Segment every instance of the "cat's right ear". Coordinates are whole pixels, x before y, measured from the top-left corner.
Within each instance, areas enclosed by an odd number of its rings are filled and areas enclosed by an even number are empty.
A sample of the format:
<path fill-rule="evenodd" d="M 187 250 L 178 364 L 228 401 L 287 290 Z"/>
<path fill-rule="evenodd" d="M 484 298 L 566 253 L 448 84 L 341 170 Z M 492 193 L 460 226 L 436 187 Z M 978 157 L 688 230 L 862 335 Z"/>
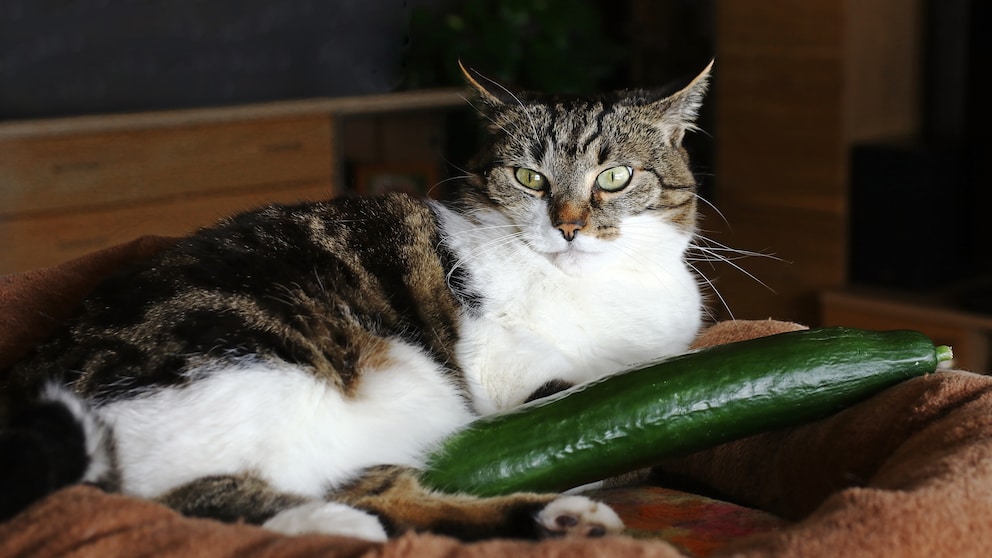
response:
<path fill-rule="evenodd" d="M 492 108 L 499 108 L 507 104 L 514 102 L 516 98 L 510 89 L 506 86 L 493 79 L 486 76 L 474 69 L 467 66 L 459 59 L 458 63 L 467 83 L 476 93 L 482 101 Z"/>
<path fill-rule="evenodd" d="M 655 103 L 653 108 L 658 114 L 656 123 L 670 140 L 673 145 L 680 145 L 687 130 L 695 129 L 695 122 L 707 90 L 714 63 L 712 59 L 703 71 L 681 90 L 660 101 Z"/>

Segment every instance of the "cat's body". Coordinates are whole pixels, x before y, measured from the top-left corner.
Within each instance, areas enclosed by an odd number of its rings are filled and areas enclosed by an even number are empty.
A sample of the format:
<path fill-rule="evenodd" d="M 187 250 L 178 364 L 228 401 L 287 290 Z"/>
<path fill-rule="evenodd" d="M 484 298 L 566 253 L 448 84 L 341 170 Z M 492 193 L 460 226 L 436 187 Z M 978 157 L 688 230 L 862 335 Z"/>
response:
<path fill-rule="evenodd" d="M 696 280 L 683 260 L 696 226 L 694 182 L 679 142 L 695 114 L 705 86 L 705 74 L 669 99 L 635 94 L 580 101 L 515 97 L 473 82 L 489 107 L 493 141 L 477 162 L 465 196 L 452 207 L 399 195 L 271 207 L 237 216 L 189 238 L 137 269 L 107 281 L 86 300 L 80 319 L 12 371 L 15 385 L 36 386 L 46 378 L 61 378 L 85 403 L 55 389 L 49 396 L 92 423 L 87 427 L 93 460 L 84 478 L 141 497 L 158 499 L 189 514 L 253 521 L 285 532 L 325 531 L 375 538 L 409 529 L 440 531 L 464 538 L 604 533 L 620 527 L 610 509 L 580 497 L 513 495 L 495 500 L 433 495 L 417 486 L 415 470 L 433 445 L 474 418 L 686 348 L 701 323 L 701 303 Z"/>

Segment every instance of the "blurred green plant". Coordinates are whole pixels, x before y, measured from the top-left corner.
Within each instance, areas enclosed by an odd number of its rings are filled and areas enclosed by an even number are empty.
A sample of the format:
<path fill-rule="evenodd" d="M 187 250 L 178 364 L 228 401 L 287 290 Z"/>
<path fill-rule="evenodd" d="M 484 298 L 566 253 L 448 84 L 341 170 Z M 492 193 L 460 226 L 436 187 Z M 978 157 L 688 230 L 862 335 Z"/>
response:
<path fill-rule="evenodd" d="M 412 88 L 459 85 L 465 84 L 457 65 L 458 59 L 491 77 L 528 88 L 563 93 L 586 93 L 600 89 L 604 81 L 618 72 L 627 52 L 627 23 L 623 14 L 612 14 L 595 2 L 568 0 L 468 0 L 436 3 L 431 6 L 417 6 L 412 10 L 410 47 L 405 86 Z"/>

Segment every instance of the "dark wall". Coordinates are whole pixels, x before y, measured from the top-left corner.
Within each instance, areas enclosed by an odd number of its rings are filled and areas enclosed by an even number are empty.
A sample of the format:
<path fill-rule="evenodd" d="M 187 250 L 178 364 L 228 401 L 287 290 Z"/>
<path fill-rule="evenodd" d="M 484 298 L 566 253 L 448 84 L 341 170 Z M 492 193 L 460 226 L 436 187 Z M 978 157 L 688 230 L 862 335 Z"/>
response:
<path fill-rule="evenodd" d="M 0 7 L 0 119 L 214 105 L 292 98 L 385 92 L 397 86 L 402 78 L 402 60 L 406 48 L 409 11 L 406 0 L 211 0 L 3 0 Z"/>

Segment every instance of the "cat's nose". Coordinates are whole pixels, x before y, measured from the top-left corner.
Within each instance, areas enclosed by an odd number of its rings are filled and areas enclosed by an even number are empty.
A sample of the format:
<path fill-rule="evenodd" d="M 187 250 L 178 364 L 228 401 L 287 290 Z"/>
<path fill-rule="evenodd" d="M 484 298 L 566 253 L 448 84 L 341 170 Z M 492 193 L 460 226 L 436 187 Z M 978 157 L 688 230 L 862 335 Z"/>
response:
<path fill-rule="evenodd" d="M 562 223 L 556 224 L 556 228 L 560 230 L 565 240 L 570 241 L 574 240 L 579 232 L 586 224 L 582 221 Z"/>
<path fill-rule="evenodd" d="M 573 201 L 565 200 L 552 200 L 552 204 L 550 215 L 551 222 L 562 234 L 565 240 L 570 242 L 574 240 L 580 231 L 586 227 L 590 211 L 589 207 Z"/>

